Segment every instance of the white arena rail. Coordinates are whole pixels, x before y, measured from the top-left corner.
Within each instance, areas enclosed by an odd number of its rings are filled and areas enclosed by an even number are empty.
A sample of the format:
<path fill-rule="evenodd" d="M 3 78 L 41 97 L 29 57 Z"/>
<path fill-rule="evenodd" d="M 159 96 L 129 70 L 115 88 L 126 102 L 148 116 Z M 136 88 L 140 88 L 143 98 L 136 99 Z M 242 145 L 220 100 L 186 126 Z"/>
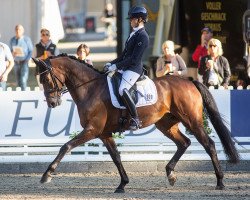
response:
<path fill-rule="evenodd" d="M 51 139 L 42 140 L 30 139 L 18 139 L 5 140 L 0 141 L 0 162 L 51 162 L 55 157 L 59 151 L 60 147 L 68 140 L 63 139 L 59 140 Z M 176 151 L 176 146 L 173 142 L 166 138 L 139 138 L 137 139 L 129 137 L 122 139 L 115 139 L 118 146 L 118 150 L 123 161 L 159 161 L 170 160 L 173 155 Z M 74 149 L 66 155 L 63 161 L 111 161 L 110 155 L 108 153 L 106 148 L 99 139 L 95 139 L 81 146 Z M 182 160 L 210 160 L 210 157 L 206 153 L 204 149 L 193 136 L 188 136 L 191 140 L 191 145 L 187 150 L 181 159 Z M 238 145 L 235 139 L 237 149 L 238 149 L 243 160 L 250 160 L 250 145 Z M 217 137 L 211 137 L 215 142 L 219 160 L 226 160 L 221 143 Z"/>

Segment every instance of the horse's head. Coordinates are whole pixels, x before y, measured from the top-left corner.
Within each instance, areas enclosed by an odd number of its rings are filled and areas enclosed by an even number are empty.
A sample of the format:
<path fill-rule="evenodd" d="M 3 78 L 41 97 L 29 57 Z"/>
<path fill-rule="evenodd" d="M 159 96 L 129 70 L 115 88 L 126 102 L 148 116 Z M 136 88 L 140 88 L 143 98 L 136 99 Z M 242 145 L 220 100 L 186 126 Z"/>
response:
<path fill-rule="evenodd" d="M 61 96 L 63 89 L 64 84 L 58 77 L 53 70 L 49 59 L 48 59 L 44 61 L 39 59 L 33 58 L 32 58 L 35 63 L 39 69 L 40 81 L 43 86 L 44 90 L 44 95 L 45 95 L 48 106 L 53 108 L 60 105 L 61 103 Z"/>

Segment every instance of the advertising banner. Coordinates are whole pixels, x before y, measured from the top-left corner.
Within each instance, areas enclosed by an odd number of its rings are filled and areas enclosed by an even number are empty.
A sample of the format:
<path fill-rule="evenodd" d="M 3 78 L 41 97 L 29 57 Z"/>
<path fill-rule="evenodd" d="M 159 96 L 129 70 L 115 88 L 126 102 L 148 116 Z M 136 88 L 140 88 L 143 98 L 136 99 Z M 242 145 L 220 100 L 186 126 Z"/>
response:
<path fill-rule="evenodd" d="M 5 92 L 0 92 L 0 98 L 1 102 L 0 107 L 0 139 L 51 139 L 55 138 L 62 139 L 69 139 L 71 133 L 82 130 L 76 106 L 68 92 L 62 98 L 62 104 L 55 108 L 48 108 L 43 92 L 37 91 L 7 91 Z M 231 90 L 211 90 L 211 91 L 217 103 L 219 110 L 226 122 L 228 122 L 228 128 L 231 129 L 232 122 L 231 119 Z M 134 137 L 153 138 L 166 137 L 153 125 L 136 131 L 126 131 L 124 134 L 128 137 Z M 181 125 L 179 127 L 184 134 L 187 130 Z M 236 119 L 240 119 L 239 113 Z"/>

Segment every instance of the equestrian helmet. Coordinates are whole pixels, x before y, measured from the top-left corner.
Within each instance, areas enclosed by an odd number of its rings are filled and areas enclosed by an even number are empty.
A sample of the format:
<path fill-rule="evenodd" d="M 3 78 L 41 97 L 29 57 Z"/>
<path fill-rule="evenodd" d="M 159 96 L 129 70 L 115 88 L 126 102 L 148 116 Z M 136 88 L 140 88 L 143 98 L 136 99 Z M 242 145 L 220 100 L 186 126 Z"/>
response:
<path fill-rule="evenodd" d="M 135 6 L 131 8 L 130 9 L 128 13 L 128 19 L 136 18 L 140 18 L 141 17 L 145 23 L 146 21 L 147 23 L 148 18 L 148 14 L 147 10 L 143 7 L 139 6 Z"/>

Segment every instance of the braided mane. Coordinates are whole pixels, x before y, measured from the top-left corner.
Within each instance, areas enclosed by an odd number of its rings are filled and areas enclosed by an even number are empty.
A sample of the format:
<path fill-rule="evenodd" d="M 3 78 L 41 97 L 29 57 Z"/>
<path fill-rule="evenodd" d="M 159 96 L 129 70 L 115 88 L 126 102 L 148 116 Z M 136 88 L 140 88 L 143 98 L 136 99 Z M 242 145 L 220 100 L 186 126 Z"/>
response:
<path fill-rule="evenodd" d="M 51 59 L 52 59 L 60 57 L 67 57 L 74 60 L 78 61 L 80 63 L 85 65 L 95 71 L 101 74 L 103 74 L 105 73 L 98 70 L 91 65 L 82 60 L 80 60 L 74 56 L 73 55 L 69 55 L 66 53 L 62 53 L 56 56 L 52 56 L 48 58 Z"/>

